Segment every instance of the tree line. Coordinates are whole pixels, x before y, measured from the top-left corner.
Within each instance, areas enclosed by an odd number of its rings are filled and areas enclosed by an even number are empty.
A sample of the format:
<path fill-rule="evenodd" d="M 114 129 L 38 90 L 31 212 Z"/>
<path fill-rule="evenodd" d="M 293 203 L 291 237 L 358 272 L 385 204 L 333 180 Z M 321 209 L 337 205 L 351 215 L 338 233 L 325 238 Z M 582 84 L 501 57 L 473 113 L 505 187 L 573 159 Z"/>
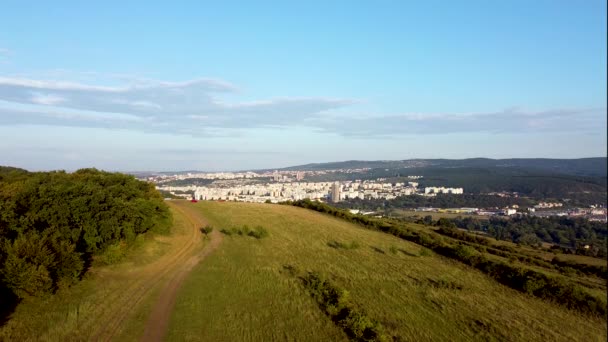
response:
<path fill-rule="evenodd" d="M 499 240 L 506 240 L 527 245 L 538 246 L 543 242 L 553 243 L 565 252 L 574 252 L 578 254 L 604 258 L 608 255 L 607 250 L 608 228 L 605 223 L 590 221 L 582 218 L 562 217 L 551 217 L 545 218 L 530 216 L 519 216 L 506 219 L 492 216 L 489 220 L 481 220 L 470 217 L 458 217 L 453 219 L 441 218 L 442 226 L 453 226 L 469 230 L 484 231 L 489 235 Z"/>
<path fill-rule="evenodd" d="M 132 176 L 89 169 L 82 169 L 72 173 L 61 171 L 31 173 L 20 169 L 0 167 L 0 310 L 21 299 L 49 294 L 80 279 L 95 258 L 100 257 L 112 249 L 125 248 L 132 244 L 138 235 L 151 231 L 168 232 L 172 219 L 169 209 L 152 184 L 139 181 Z"/>
<path fill-rule="evenodd" d="M 502 197 L 495 195 L 469 194 L 460 195 L 446 194 L 439 194 L 432 197 L 422 196 L 401 196 L 390 200 L 382 199 L 352 199 L 337 203 L 337 207 L 346 208 L 385 211 L 388 213 L 392 209 L 428 207 L 449 208 L 474 207 L 475 208 L 501 208 L 515 204 L 521 207 L 531 207 L 536 203 L 532 200 L 524 197 Z"/>

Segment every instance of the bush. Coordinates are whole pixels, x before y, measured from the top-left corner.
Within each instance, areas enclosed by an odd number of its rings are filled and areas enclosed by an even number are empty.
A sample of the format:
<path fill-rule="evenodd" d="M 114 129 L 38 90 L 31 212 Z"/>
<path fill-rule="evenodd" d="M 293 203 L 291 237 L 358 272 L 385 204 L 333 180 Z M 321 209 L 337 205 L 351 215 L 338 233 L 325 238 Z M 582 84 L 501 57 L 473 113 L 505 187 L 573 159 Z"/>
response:
<path fill-rule="evenodd" d="M 228 229 L 221 228 L 220 232 L 225 235 L 230 236 L 233 234 L 232 230 Z"/>
<path fill-rule="evenodd" d="M 214 230 L 213 226 L 209 225 L 206 226 L 201 228 L 200 229 L 201 233 L 208 235 Z"/>
<path fill-rule="evenodd" d="M 347 250 L 356 249 L 360 247 L 359 243 L 355 241 L 351 241 L 350 243 L 344 243 L 333 240 L 327 243 L 328 246 L 332 248 L 339 249 L 345 249 Z"/>
<path fill-rule="evenodd" d="M 229 229 L 221 229 L 220 232 L 225 235 L 230 236 L 232 235 L 247 236 L 253 237 L 257 239 L 261 239 L 269 236 L 268 231 L 264 227 L 258 226 L 251 230 L 246 224 L 242 227 L 237 227 Z"/>
<path fill-rule="evenodd" d="M 336 286 L 316 273 L 311 272 L 305 276 L 300 278 L 311 296 L 316 300 L 318 304 L 325 314 L 329 316 L 335 324 L 342 328 L 352 341 L 389 341 L 381 324 L 368 316 L 364 311 L 357 308 L 350 300 L 349 292 Z"/>
<path fill-rule="evenodd" d="M 419 254 L 419 256 L 431 256 L 432 254 L 432 253 L 429 249 L 425 248 L 421 248 Z"/>
<path fill-rule="evenodd" d="M 125 257 L 126 253 L 126 244 L 122 243 L 116 243 L 118 244 L 111 245 L 102 253 L 98 259 L 100 263 L 105 265 L 109 265 L 117 263 Z"/>
<path fill-rule="evenodd" d="M 248 232 L 248 235 L 257 239 L 261 239 L 267 237 L 269 234 L 267 230 L 263 227 L 259 226 L 258 225 L 255 229 Z"/>

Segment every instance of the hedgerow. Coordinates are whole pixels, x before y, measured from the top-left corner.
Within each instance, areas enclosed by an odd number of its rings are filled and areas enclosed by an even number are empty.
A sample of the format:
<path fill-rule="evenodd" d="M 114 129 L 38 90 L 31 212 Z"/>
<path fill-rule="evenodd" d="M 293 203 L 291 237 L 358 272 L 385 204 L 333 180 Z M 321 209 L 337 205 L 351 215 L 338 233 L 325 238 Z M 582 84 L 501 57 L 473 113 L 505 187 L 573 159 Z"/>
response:
<path fill-rule="evenodd" d="M 310 272 L 300 278 L 304 286 L 327 316 L 329 316 L 336 325 L 342 328 L 349 338 L 354 341 L 390 341 L 382 326 L 379 322 L 371 318 L 361 309 L 356 306 L 351 300 L 348 291 L 340 288 L 327 279 L 314 272 Z"/>

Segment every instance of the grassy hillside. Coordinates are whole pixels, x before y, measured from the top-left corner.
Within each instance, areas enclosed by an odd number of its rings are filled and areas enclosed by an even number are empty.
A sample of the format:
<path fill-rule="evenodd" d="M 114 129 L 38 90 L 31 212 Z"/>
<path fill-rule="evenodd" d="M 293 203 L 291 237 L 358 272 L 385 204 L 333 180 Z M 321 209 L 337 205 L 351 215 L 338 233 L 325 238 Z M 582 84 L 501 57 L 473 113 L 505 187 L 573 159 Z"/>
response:
<path fill-rule="evenodd" d="M 607 333 L 605 319 L 579 313 L 540 299 L 526 295 L 502 285 L 473 268 L 437 255 L 421 246 L 384 233 L 368 230 L 327 215 L 295 207 L 261 204 L 204 202 L 194 204 L 216 229 L 263 226 L 270 234 L 262 240 L 240 235 L 226 236 L 219 250 L 198 266 L 184 285 L 171 318 L 168 340 L 348 340 L 344 330 L 330 319 L 311 296 L 300 278 L 315 271 L 340 289 L 348 291 L 349 302 L 369 319 L 380 322 L 387 336 L 400 340 L 552 340 L 605 340 Z"/>

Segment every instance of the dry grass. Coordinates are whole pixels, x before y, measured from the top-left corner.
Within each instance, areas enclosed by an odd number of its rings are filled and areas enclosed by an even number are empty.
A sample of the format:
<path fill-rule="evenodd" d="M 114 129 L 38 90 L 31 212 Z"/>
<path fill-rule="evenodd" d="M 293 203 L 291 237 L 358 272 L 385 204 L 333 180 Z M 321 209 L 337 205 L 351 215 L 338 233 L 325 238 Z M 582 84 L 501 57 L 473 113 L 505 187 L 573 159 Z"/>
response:
<path fill-rule="evenodd" d="M 168 340 L 229 340 L 252 341 L 291 340 L 342 340 L 346 337 L 319 309 L 297 281 L 286 272 L 284 266 L 289 265 L 304 271 L 317 271 L 330 278 L 341 287 L 349 291 L 354 302 L 365 310 L 369 316 L 380 321 L 390 334 L 412 341 L 448 340 L 579 341 L 605 341 L 607 333 L 605 319 L 588 317 L 505 287 L 479 272 L 445 258 L 426 252 L 419 246 L 379 232 L 369 231 L 332 217 L 300 208 L 263 204 L 202 202 L 197 204 L 206 219 L 218 229 L 246 224 L 251 227 L 261 225 L 268 229 L 270 236 L 262 240 L 239 236 L 227 236 L 217 252 L 198 266 L 184 285 L 171 318 Z M 334 249 L 326 244 L 333 240 L 345 242 L 356 241 L 361 246 L 355 249 Z"/>

